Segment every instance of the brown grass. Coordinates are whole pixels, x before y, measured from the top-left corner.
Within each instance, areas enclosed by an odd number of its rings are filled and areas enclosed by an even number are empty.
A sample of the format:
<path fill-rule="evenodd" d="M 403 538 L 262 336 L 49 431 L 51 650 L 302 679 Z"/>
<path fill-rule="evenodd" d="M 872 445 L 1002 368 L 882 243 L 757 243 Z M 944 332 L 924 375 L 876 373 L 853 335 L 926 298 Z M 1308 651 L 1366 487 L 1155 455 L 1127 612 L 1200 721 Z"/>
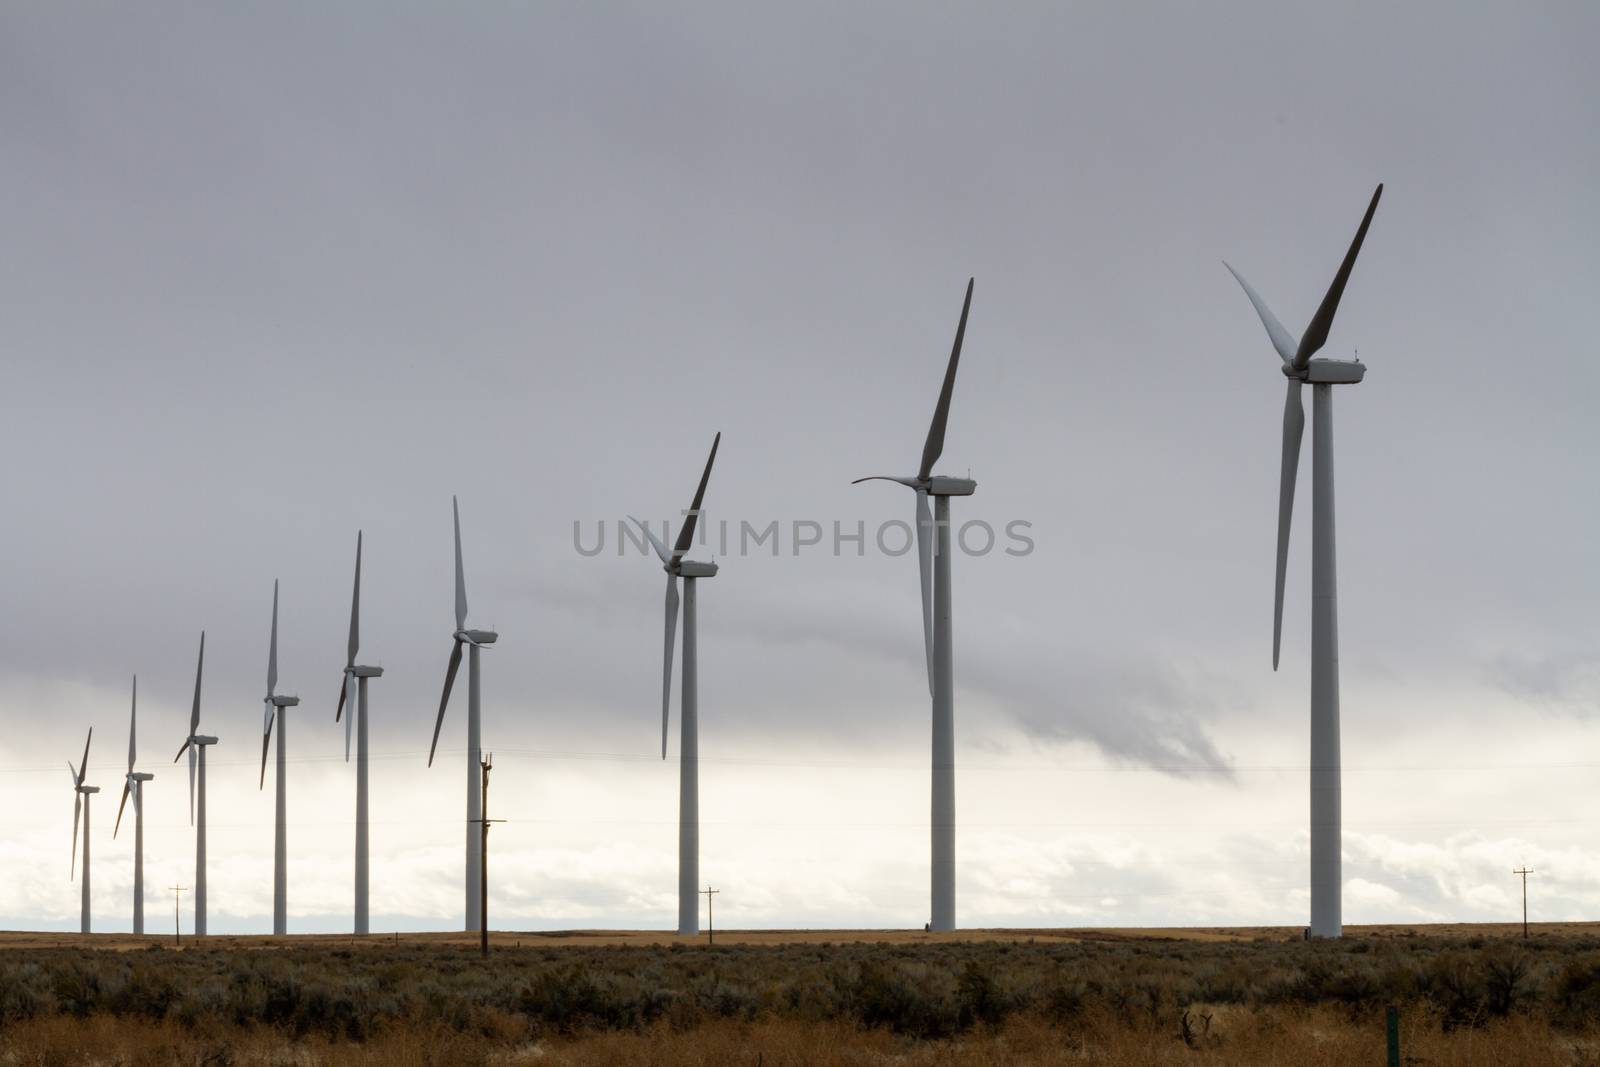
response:
<path fill-rule="evenodd" d="M 1507 937 L 1514 927 L 1364 928 L 1341 942 L 1303 943 L 1278 929 L 971 931 L 955 937 L 909 932 L 720 933 L 715 950 L 644 932 L 502 933 L 486 966 L 463 934 L 384 937 L 212 938 L 177 951 L 158 938 L 0 935 L 0 1067 L 230 1065 L 613 1064 L 626 1065 L 779 1064 L 1382 1064 L 1385 1008 L 1399 1006 L 1406 1064 L 1514 1064 L 1600 1067 L 1600 930 L 1542 924 L 1528 944 Z"/>

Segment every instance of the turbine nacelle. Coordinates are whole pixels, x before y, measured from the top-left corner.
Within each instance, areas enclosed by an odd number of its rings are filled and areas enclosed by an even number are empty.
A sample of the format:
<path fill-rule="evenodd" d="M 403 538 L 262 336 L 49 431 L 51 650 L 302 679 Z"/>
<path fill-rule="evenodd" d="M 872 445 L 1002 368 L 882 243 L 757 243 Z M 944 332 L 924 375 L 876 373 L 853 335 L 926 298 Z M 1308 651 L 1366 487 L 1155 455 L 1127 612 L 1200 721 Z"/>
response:
<path fill-rule="evenodd" d="M 265 702 L 277 708 L 282 708 L 298 706 L 300 699 L 296 696 L 286 696 L 277 695 L 265 698 Z"/>
<path fill-rule="evenodd" d="M 1305 371 L 1297 374 L 1290 365 L 1284 365 L 1283 370 L 1286 377 L 1312 384 L 1356 384 L 1362 381 L 1366 372 L 1366 366 L 1358 360 L 1313 359 L 1308 361 Z"/>
<path fill-rule="evenodd" d="M 215 745 L 219 739 L 213 736 L 197 735 L 192 735 L 186 739 L 188 744 L 198 746 Z"/>
<path fill-rule="evenodd" d="M 977 483 L 971 478 L 956 478 L 944 476 L 933 476 L 929 481 L 928 491 L 930 496 L 969 496 L 975 493 Z"/>
<path fill-rule="evenodd" d="M 87 794 L 92 794 L 100 792 L 100 787 L 96 786 L 79 786 L 75 788 L 78 793 Z"/>
<path fill-rule="evenodd" d="M 456 640 L 475 646 L 486 646 L 495 643 L 498 637 L 496 632 L 487 630 L 467 629 L 456 630 L 453 636 Z"/>
<path fill-rule="evenodd" d="M 668 565 L 664 565 L 663 569 L 668 573 L 687 578 L 712 578 L 718 573 L 718 565 L 713 562 L 703 562 L 680 559 Z"/>
<path fill-rule="evenodd" d="M 347 668 L 346 673 L 351 676 L 358 679 L 363 678 L 372 678 L 381 677 L 384 672 L 383 668 L 374 666 L 364 666 L 359 665 Z"/>
<path fill-rule="evenodd" d="M 126 777 L 131 782 L 143 782 L 153 780 L 155 775 L 149 772 L 130 772 Z"/>

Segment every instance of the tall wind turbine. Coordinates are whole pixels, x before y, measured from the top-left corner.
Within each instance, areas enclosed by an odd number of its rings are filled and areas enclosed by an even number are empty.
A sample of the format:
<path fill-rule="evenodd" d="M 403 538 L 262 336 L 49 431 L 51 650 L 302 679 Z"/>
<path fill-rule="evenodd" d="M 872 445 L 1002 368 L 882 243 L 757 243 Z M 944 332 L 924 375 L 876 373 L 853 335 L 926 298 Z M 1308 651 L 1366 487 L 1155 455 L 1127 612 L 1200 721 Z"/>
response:
<path fill-rule="evenodd" d="M 84 874 L 82 881 L 80 932 L 86 934 L 91 932 L 90 897 L 90 797 L 99 791 L 99 787 L 84 785 L 87 759 L 92 733 L 92 726 L 88 733 L 82 760 L 75 771 L 69 761 L 68 766 L 73 778 L 75 795 L 73 856 L 72 863 L 76 863 L 80 815 L 82 824 Z"/>
<path fill-rule="evenodd" d="M 458 502 L 453 496 L 455 559 L 455 631 L 429 757 L 431 768 L 442 723 L 462 657 L 463 644 L 469 647 L 469 679 L 467 769 L 466 857 L 464 883 L 465 899 L 465 930 L 476 931 L 480 928 L 480 882 L 483 859 L 482 851 L 480 774 L 481 730 L 480 648 L 495 643 L 498 636 L 494 631 L 466 629 L 467 602 L 465 589 Z"/>
<path fill-rule="evenodd" d="M 916 528 L 926 660 L 932 707 L 931 930 L 948 932 L 956 927 L 955 884 L 955 799 L 953 704 L 953 638 L 952 631 L 950 497 L 973 495 L 977 485 L 972 479 L 935 476 L 931 470 L 942 454 L 951 399 L 973 291 L 973 280 L 969 280 L 956 334 L 916 476 L 872 476 L 855 480 L 853 484 L 876 479 L 896 482 L 913 489 L 916 495 Z M 929 513 L 929 496 L 934 499 L 934 516 Z"/>
<path fill-rule="evenodd" d="M 203 937 L 206 933 L 206 786 L 205 753 L 207 747 L 217 743 L 217 737 L 198 734 L 199 724 L 205 636 L 202 631 L 190 722 L 189 733 L 174 760 L 174 764 L 187 751 L 189 755 L 189 768 L 191 823 L 196 827 L 196 869 L 193 894 L 194 920 L 194 934 Z M 198 809 L 196 805 L 197 769 L 198 773 Z"/>
<path fill-rule="evenodd" d="M 382 668 L 355 664 L 359 647 L 359 619 L 362 545 L 362 532 L 358 530 L 358 538 L 347 652 L 347 665 L 336 711 L 336 723 L 341 717 L 348 703 L 352 716 L 344 720 L 346 727 L 346 762 L 350 757 L 352 725 L 355 724 L 357 776 L 354 902 L 354 933 L 369 934 L 369 813 L 368 790 L 368 679 L 383 676 Z"/>
<path fill-rule="evenodd" d="M 275 818 L 273 896 L 273 933 L 278 936 L 286 933 L 286 730 L 285 709 L 299 705 L 298 696 L 276 696 L 277 666 L 278 583 L 275 578 L 268 667 L 261 769 L 258 790 L 264 787 L 264 775 L 268 750 L 275 721 L 278 725 L 275 784 Z"/>
<path fill-rule="evenodd" d="M 1341 897 L 1341 796 L 1336 573 L 1331 386 L 1362 382 L 1366 368 L 1357 360 L 1311 359 L 1325 343 L 1341 298 L 1384 188 L 1378 184 L 1341 267 L 1297 345 L 1245 278 L 1226 264 L 1249 298 L 1283 362 L 1283 372 L 1288 381 L 1283 423 L 1274 613 L 1273 668 L 1278 669 L 1288 544 L 1304 418 L 1301 394 L 1302 384 L 1313 384 L 1313 486 L 1311 724 L 1311 927 L 1313 937 L 1339 937 L 1342 932 Z"/>
<path fill-rule="evenodd" d="M 135 832 L 133 902 L 133 933 L 141 936 L 144 931 L 142 785 L 155 777 L 149 772 L 135 772 L 136 754 L 136 729 L 137 679 L 136 674 L 133 678 L 128 761 L 125 784 L 114 828 L 114 839 L 119 831 L 122 813 L 131 794 L 133 800 Z"/>
<path fill-rule="evenodd" d="M 685 560 L 683 556 L 691 547 L 706 488 L 720 441 L 720 432 L 715 436 L 705 468 L 671 554 L 646 524 L 634 519 L 649 541 L 667 572 L 662 701 L 662 759 L 666 759 L 674 645 L 679 605 L 678 578 L 683 577 L 683 654 L 681 686 L 678 934 L 685 937 L 698 935 L 698 764 L 697 579 L 715 577 L 718 565 Z"/>

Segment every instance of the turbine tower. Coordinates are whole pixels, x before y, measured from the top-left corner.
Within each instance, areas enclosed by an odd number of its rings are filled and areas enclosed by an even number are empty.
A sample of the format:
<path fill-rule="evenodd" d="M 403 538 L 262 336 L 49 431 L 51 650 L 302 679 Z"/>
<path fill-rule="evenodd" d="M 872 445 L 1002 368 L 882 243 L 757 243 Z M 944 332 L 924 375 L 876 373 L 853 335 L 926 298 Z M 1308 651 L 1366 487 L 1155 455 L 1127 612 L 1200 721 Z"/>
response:
<path fill-rule="evenodd" d="M 135 832 L 133 902 L 133 933 L 141 936 L 144 932 L 142 785 L 155 777 L 149 772 L 135 772 L 136 752 L 137 679 L 136 674 L 133 678 L 128 761 L 125 784 L 114 828 L 114 840 L 119 830 L 122 813 L 131 794 L 133 800 Z"/>
<path fill-rule="evenodd" d="M 1339 698 L 1331 386 L 1362 382 L 1366 368 L 1357 360 L 1311 359 L 1324 343 L 1383 190 L 1379 184 L 1344 259 L 1326 295 L 1297 344 L 1245 279 L 1225 263 L 1250 299 L 1283 363 L 1287 386 L 1283 425 L 1274 609 L 1273 668 L 1278 668 L 1289 535 L 1304 422 L 1301 389 L 1305 383 L 1313 384 L 1313 493 L 1310 829 L 1311 935 L 1319 937 L 1341 937 L 1341 795 Z"/>
<path fill-rule="evenodd" d="M 458 504 L 453 496 L 455 559 L 455 631 L 429 757 L 430 768 L 454 681 L 461 662 L 463 644 L 469 646 L 469 705 L 468 710 L 466 852 L 464 884 L 465 900 L 465 930 L 476 931 L 480 928 L 480 882 L 483 859 L 480 821 L 482 816 L 480 787 L 481 721 L 480 648 L 495 643 L 498 634 L 488 630 L 465 629 L 467 611 Z"/>
<path fill-rule="evenodd" d="M 264 773 L 275 720 L 278 724 L 275 777 L 275 817 L 273 895 L 273 933 L 280 936 L 286 934 L 286 723 L 283 710 L 299 705 L 298 696 L 276 696 L 277 658 L 278 584 L 275 578 L 268 667 L 261 769 L 258 790 L 264 787 Z"/>
<path fill-rule="evenodd" d="M 84 875 L 82 881 L 80 932 L 86 934 L 91 933 L 90 895 L 90 797 L 99 791 L 99 787 L 84 785 L 87 759 L 92 733 L 92 726 L 88 733 L 82 759 L 76 771 L 68 762 L 69 771 L 72 775 L 75 793 L 74 814 L 74 836 L 72 854 L 72 865 L 76 864 L 80 814 L 82 823 Z M 75 865 L 70 871 L 75 876 Z"/>
<path fill-rule="evenodd" d="M 359 647 L 359 622 L 362 540 L 362 532 L 358 531 L 357 549 L 347 652 L 347 664 L 336 713 L 337 723 L 348 703 L 352 715 L 344 720 L 346 728 L 346 763 L 350 758 L 352 723 L 355 727 L 357 776 L 354 896 L 354 933 L 369 934 L 369 841 L 367 684 L 369 679 L 383 676 L 382 668 L 355 664 Z"/>
<path fill-rule="evenodd" d="M 206 786 L 205 753 L 207 747 L 218 742 L 216 737 L 198 734 L 205 639 L 205 635 L 202 631 L 190 723 L 189 733 L 174 760 L 174 764 L 187 751 L 189 755 L 189 770 L 191 823 L 196 827 L 196 870 L 193 893 L 194 921 L 194 935 L 202 936 L 206 935 Z M 197 767 L 198 771 L 198 809 L 196 803 Z"/>
<path fill-rule="evenodd" d="M 932 704 L 931 900 L 931 931 L 950 931 L 956 928 L 955 879 L 955 812 L 952 619 L 950 497 L 973 495 L 977 485 L 972 479 L 935 476 L 931 470 L 942 454 L 951 399 L 973 292 L 973 279 L 969 279 L 956 335 L 916 476 L 868 476 L 851 484 L 872 480 L 889 480 L 912 488 L 916 495 L 915 521 L 920 577 L 925 653 Z M 934 513 L 930 518 L 928 498 L 934 499 Z"/>
<path fill-rule="evenodd" d="M 679 606 L 678 578 L 683 577 L 683 655 L 681 684 L 678 936 L 686 937 L 698 935 L 698 764 L 697 579 L 715 577 L 718 565 L 685 560 L 683 556 L 691 547 L 706 488 L 720 441 L 720 432 L 715 436 L 705 468 L 671 554 L 644 523 L 633 519 L 648 539 L 667 572 L 662 700 L 662 759 L 666 759 L 674 644 Z"/>

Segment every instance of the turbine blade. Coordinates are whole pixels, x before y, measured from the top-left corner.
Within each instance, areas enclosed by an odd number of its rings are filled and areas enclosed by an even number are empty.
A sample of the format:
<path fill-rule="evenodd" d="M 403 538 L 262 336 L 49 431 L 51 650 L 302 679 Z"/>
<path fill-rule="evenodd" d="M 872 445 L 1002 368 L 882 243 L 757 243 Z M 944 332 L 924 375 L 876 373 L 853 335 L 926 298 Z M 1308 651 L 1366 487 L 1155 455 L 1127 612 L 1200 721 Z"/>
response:
<path fill-rule="evenodd" d="M 349 633 L 347 644 L 347 667 L 354 666 L 357 653 L 359 649 L 359 622 L 362 544 L 362 531 L 358 531 L 358 542 L 352 598 Z"/>
<path fill-rule="evenodd" d="M 430 768 L 433 761 L 441 727 L 452 689 L 461 662 L 463 643 L 459 640 L 455 640 L 449 661 L 432 742 L 430 746 L 429 763 Z"/>
<path fill-rule="evenodd" d="M 868 476 L 852 480 L 852 485 L 874 480 L 882 480 L 894 482 L 914 489 L 918 489 L 918 480 L 913 477 L 879 475 L 877 476 Z"/>
<path fill-rule="evenodd" d="M 199 724 L 201 692 L 205 639 L 205 634 L 203 630 L 200 641 L 199 655 L 191 715 L 190 730 L 191 735 L 197 734 Z"/>
<path fill-rule="evenodd" d="M 1301 382 L 1297 379 L 1289 379 L 1284 411 L 1276 567 L 1273 645 L 1273 669 L 1278 668 L 1281 639 L 1283 606 L 1288 550 L 1298 465 L 1305 420 L 1302 403 Z"/>
<path fill-rule="evenodd" d="M 191 824 L 194 825 L 194 815 L 196 784 L 196 760 L 197 746 L 190 746 L 188 766 L 189 772 L 189 793 Z"/>
<path fill-rule="evenodd" d="M 128 771 L 132 773 L 136 759 L 136 716 L 137 694 L 137 676 L 133 675 L 132 698 L 130 717 L 130 731 L 128 755 Z"/>
<path fill-rule="evenodd" d="M 674 547 L 673 558 L 680 558 L 691 546 L 704 495 L 720 442 L 720 432 L 717 432 L 705 467 L 689 510 Z"/>
<path fill-rule="evenodd" d="M 82 803 L 82 794 L 75 791 L 74 818 L 72 853 L 72 861 L 69 868 L 71 872 L 69 879 L 75 878 L 75 863 Z"/>
<path fill-rule="evenodd" d="M 925 481 L 930 475 L 933 466 L 941 456 L 944 446 L 948 416 L 973 290 L 974 280 L 970 278 L 965 297 L 952 350 L 921 459 L 918 480 Z"/>
<path fill-rule="evenodd" d="M 662 702 L 662 759 L 666 758 L 667 750 L 672 671 L 676 628 L 680 601 L 676 575 L 669 573 L 666 590 Z"/>
<path fill-rule="evenodd" d="M 182 758 L 186 751 L 190 749 L 191 745 L 191 739 L 186 739 L 184 743 L 180 748 L 176 754 L 173 762 L 176 763 Z"/>
<path fill-rule="evenodd" d="M 1297 345 L 1292 337 L 1245 278 L 1224 260 L 1224 265 L 1232 274 L 1243 289 L 1256 311 L 1275 349 L 1286 364 L 1293 364 Z"/>
<path fill-rule="evenodd" d="M 916 524 L 920 577 L 921 600 L 925 646 L 925 662 L 931 696 L 934 690 L 933 635 L 932 574 L 934 539 L 933 520 L 930 511 L 927 491 L 919 489 L 916 495 Z"/>
<path fill-rule="evenodd" d="M 465 588 L 463 558 L 457 497 L 452 496 L 454 526 L 455 568 L 455 604 L 456 630 L 464 630 L 468 608 Z"/>
<path fill-rule="evenodd" d="M 270 704 L 265 717 L 260 776 L 258 790 L 264 788 L 264 774 L 275 716 L 275 706 Z"/>
<path fill-rule="evenodd" d="M 269 662 L 267 676 L 267 696 L 269 700 L 275 693 L 275 686 L 277 678 L 277 641 L 278 619 L 278 582 L 275 578 L 274 587 L 269 652 Z"/>
<path fill-rule="evenodd" d="M 336 711 L 336 723 L 340 721 L 346 697 L 347 689 L 348 671 L 344 680 L 342 680 Z"/>
<path fill-rule="evenodd" d="M 81 763 L 76 775 L 76 784 L 81 785 L 86 771 L 87 757 L 92 739 L 93 727 L 91 726 L 89 730 Z"/>
<path fill-rule="evenodd" d="M 630 520 L 638 526 L 647 538 L 650 545 L 664 564 L 670 562 L 668 554 L 664 545 L 655 535 L 648 525 L 636 518 L 629 516 Z"/>
<path fill-rule="evenodd" d="M 1304 370 L 1309 359 L 1324 345 L 1347 282 L 1368 230 L 1383 190 L 1381 182 L 1374 193 L 1360 225 L 1335 278 L 1302 337 L 1294 359 L 1294 369 Z"/>
<path fill-rule="evenodd" d="M 136 818 L 142 817 L 141 806 L 141 791 L 136 782 L 132 789 L 133 808 Z"/>
<path fill-rule="evenodd" d="M 131 788 L 131 782 L 125 778 L 124 790 L 119 805 L 117 817 L 114 826 L 114 840 L 120 830 L 120 822 Z"/>
<path fill-rule="evenodd" d="M 344 720 L 346 728 L 345 735 L 345 757 L 347 764 L 350 757 L 353 725 L 353 721 L 357 712 L 357 689 L 358 683 L 354 673 L 347 673 L 345 688 L 345 702 L 350 708 L 352 712 L 351 718 Z"/>

